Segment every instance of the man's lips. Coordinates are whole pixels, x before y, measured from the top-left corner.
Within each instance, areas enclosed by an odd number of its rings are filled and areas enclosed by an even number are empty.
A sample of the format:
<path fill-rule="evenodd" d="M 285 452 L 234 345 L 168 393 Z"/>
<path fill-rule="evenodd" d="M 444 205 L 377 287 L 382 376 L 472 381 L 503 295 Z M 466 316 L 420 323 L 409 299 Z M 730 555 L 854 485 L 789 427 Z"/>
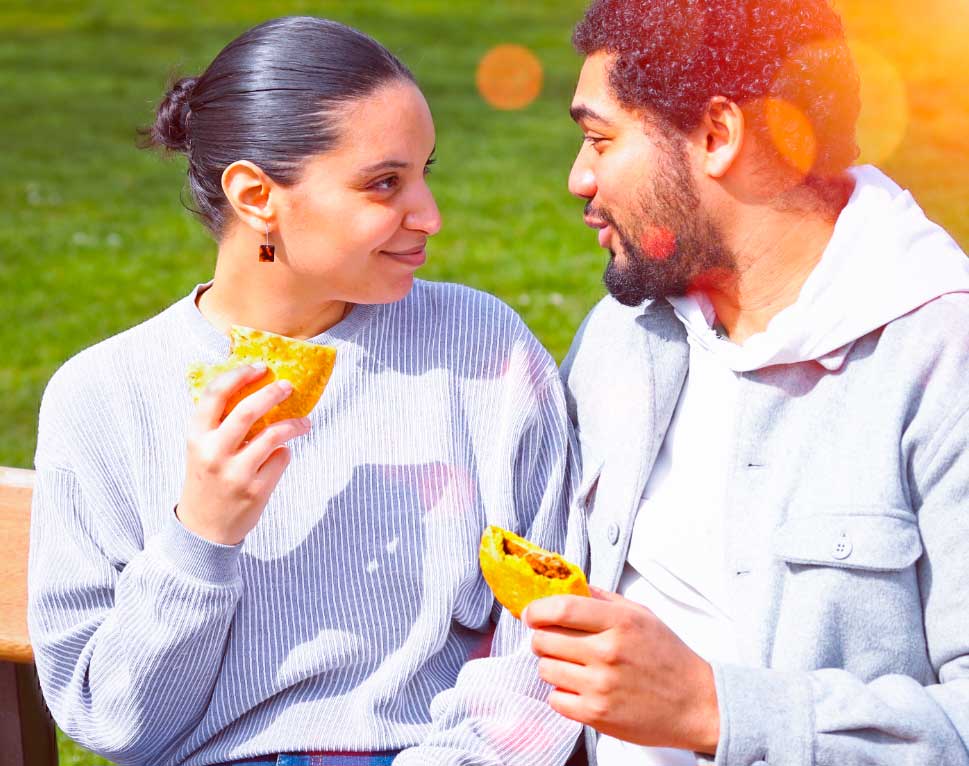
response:
<path fill-rule="evenodd" d="M 599 229 L 598 236 L 598 240 L 600 247 L 608 249 L 611 241 L 612 229 L 609 225 L 607 225 Z"/>
<path fill-rule="evenodd" d="M 584 220 L 586 224 L 592 228 L 598 229 L 598 241 L 601 247 L 608 248 L 612 232 L 612 227 L 604 221 L 595 218 L 585 217 Z"/>

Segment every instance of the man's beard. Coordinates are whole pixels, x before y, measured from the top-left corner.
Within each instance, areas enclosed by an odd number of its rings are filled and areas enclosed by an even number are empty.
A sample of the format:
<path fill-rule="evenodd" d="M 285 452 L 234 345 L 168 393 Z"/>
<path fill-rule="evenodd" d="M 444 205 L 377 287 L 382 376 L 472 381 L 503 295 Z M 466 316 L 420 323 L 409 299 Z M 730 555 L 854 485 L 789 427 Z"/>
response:
<path fill-rule="evenodd" d="M 611 257 L 603 278 L 606 288 L 617 301 L 628 306 L 636 306 L 646 300 L 684 295 L 688 292 L 730 278 L 737 270 L 735 256 L 726 246 L 719 228 L 701 208 L 699 196 L 682 149 L 671 142 L 666 155 L 667 161 L 653 173 L 652 189 L 643 189 L 639 196 L 639 209 L 634 214 L 635 223 L 628 227 L 620 224 L 608 211 L 586 205 L 586 214 L 610 224 L 622 247 L 622 265 L 611 248 Z"/>

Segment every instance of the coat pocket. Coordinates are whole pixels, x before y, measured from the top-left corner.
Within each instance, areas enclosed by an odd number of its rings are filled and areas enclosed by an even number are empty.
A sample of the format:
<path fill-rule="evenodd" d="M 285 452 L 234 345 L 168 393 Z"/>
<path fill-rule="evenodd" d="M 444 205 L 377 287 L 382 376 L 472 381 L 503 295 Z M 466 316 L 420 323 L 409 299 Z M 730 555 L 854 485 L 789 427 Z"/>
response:
<path fill-rule="evenodd" d="M 803 669 L 842 668 L 866 680 L 901 671 L 922 678 L 926 664 L 922 605 L 915 564 L 924 550 L 915 516 L 906 510 L 893 508 L 842 508 L 791 509 L 791 517 L 777 529 L 772 541 L 772 552 L 781 565 L 781 586 L 775 591 L 777 615 L 770 662 L 773 667 Z"/>
<path fill-rule="evenodd" d="M 775 532 L 773 540 L 773 554 L 789 563 L 891 572 L 908 568 L 921 556 L 923 548 L 917 524 L 910 514 L 900 511 L 891 511 L 884 513 L 853 513 L 839 512 L 796 515 L 783 523 Z"/>
<path fill-rule="evenodd" d="M 587 576 L 591 574 L 590 570 L 592 553 L 590 549 L 589 533 L 590 517 L 594 503 L 602 468 L 601 463 L 594 471 L 584 472 L 574 495 L 568 522 L 567 542 L 565 554 L 567 558 L 581 568 Z"/>
<path fill-rule="evenodd" d="M 597 490 L 603 467 L 603 463 L 599 463 L 592 471 L 584 471 L 581 481 L 575 493 L 574 506 L 574 510 L 580 511 L 587 515 L 593 510 Z"/>

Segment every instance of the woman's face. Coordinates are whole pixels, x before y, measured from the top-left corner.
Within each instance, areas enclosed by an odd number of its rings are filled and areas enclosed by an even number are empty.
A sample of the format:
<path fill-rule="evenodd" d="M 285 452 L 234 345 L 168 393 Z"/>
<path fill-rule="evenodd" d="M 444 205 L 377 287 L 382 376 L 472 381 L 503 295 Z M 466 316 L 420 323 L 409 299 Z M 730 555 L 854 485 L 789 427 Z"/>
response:
<path fill-rule="evenodd" d="M 390 83 L 366 98 L 353 102 L 339 113 L 340 138 L 334 149 L 308 160 L 300 181 L 288 187 L 275 187 L 272 193 L 277 222 L 273 240 L 283 248 L 288 267 L 309 281 L 319 283 L 328 298 L 356 303 L 387 303 L 402 299 L 411 289 L 414 273 L 426 260 L 426 240 L 441 229 L 440 214 L 426 180 L 435 145 L 435 133 L 430 110 L 419 88 L 407 81 Z"/>

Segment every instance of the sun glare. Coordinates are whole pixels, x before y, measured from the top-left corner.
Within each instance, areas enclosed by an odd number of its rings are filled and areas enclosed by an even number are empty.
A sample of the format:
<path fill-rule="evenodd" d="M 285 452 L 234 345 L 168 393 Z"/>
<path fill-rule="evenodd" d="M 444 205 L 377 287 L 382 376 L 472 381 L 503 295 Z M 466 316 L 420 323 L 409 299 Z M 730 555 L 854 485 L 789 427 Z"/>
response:
<path fill-rule="evenodd" d="M 483 99 L 493 107 L 502 110 L 516 110 L 525 108 L 533 102 L 541 93 L 543 81 L 543 67 L 537 56 L 524 46 L 504 43 L 489 50 L 479 63 L 476 76 L 476 84 Z"/>

